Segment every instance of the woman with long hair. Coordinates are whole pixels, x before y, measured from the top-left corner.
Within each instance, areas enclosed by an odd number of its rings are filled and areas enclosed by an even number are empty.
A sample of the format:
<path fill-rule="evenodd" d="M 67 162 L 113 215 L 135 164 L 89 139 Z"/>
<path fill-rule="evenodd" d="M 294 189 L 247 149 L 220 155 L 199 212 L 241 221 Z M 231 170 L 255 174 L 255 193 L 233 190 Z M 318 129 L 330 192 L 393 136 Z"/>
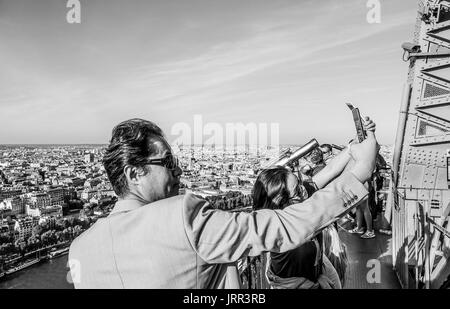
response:
<path fill-rule="evenodd" d="M 267 266 L 266 275 L 272 288 L 307 289 L 315 288 L 330 289 L 341 289 L 345 275 L 346 263 L 345 254 L 342 254 L 343 247 L 340 243 L 337 233 L 332 227 L 328 227 L 314 238 L 296 249 L 283 253 L 270 253 Z M 308 191 L 296 175 L 286 168 L 282 167 L 277 167 L 262 171 L 258 177 L 253 190 L 254 209 L 281 209 L 303 201 L 308 198 Z M 329 260 L 328 255 L 332 258 L 333 263 Z"/>

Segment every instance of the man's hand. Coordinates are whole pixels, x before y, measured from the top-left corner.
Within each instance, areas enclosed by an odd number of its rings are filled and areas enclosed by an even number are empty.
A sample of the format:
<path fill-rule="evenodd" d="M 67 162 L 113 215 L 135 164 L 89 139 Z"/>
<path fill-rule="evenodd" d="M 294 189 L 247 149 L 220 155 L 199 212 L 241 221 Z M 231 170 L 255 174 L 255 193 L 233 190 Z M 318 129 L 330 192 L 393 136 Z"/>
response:
<path fill-rule="evenodd" d="M 350 154 L 353 159 L 355 163 L 350 171 L 351 171 L 358 180 L 363 183 L 369 180 L 375 168 L 376 160 L 377 155 L 380 148 L 377 141 L 373 130 L 368 130 L 366 140 L 359 144 L 355 144 L 351 145 L 350 150 Z"/>
<path fill-rule="evenodd" d="M 376 126 L 375 122 L 368 117 L 365 117 L 364 122 L 363 120 L 363 125 L 366 132 L 368 132 L 370 131 L 374 133 L 376 132 Z M 358 143 L 358 136 L 357 134 L 353 140 L 351 140 L 352 145 L 353 144 Z"/>
<path fill-rule="evenodd" d="M 312 178 L 315 183 L 319 189 L 323 188 L 329 183 L 341 174 L 344 170 L 347 171 L 353 172 L 356 163 L 354 159 L 351 155 L 348 148 L 332 159 L 326 167 L 316 175 Z M 365 117 L 364 125 L 365 129 L 368 133 L 373 135 L 376 130 L 376 125 L 369 117 Z M 356 171 L 358 179 L 363 178 L 365 172 L 359 172 L 363 169 L 359 166 L 357 171 Z M 353 142 L 352 147 L 357 146 L 357 142 Z M 358 139 L 356 136 L 356 141 Z"/>
<path fill-rule="evenodd" d="M 366 131 L 370 131 L 374 133 L 376 132 L 376 126 L 375 122 L 372 121 L 369 117 L 365 117 L 364 122 L 363 124 Z"/>

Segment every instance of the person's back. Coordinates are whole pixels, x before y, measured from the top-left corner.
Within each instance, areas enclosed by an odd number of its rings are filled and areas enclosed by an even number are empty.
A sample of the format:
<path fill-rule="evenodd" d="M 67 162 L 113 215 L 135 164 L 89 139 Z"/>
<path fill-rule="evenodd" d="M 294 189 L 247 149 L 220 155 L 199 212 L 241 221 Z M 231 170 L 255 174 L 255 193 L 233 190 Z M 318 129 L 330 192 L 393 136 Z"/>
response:
<path fill-rule="evenodd" d="M 322 241 L 321 237 L 317 237 L 312 240 L 293 250 L 283 253 L 270 253 L 271 262 L 270 266 L 273 273 L 281 278 L 287 278 L 300 277 L 305 278 L 315 283 L 322 272 Z"/>
<path fill-rule="evenodd" d="M 191 244 L 184 228 L 183 215 L 183 207 L 194 207 L 197 200 L 191 195 L 185 195 L 162 200 L 141 207 L 129 201 L 117 203 L 113 211 L 107 218 L 101 219 L 73 242 L 70 251 L 69 261 L 83 266 L 79 268 L 80 273 L 73 276 L 75 288 L 239 288 L 239 284 L 226 285 L 225 280 L 228 264 L 207 264 L 198 256 Z M 89 243 L 92 250 L 86 251 L 85 243 Z"/>

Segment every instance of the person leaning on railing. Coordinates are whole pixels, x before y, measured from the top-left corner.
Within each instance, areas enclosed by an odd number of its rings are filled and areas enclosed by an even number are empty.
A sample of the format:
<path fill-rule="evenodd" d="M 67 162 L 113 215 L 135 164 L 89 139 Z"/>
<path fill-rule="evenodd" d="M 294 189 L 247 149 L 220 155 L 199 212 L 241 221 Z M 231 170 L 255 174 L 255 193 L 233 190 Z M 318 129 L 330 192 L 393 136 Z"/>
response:
<path fill-rule="evenodd" d="M 230 273 L 237 273 L 236 262 L 245 256 L 257 256 L 264 252 L 285 252 L 300 246 L 312 238 L 318 229 L 332 221 L 335 217 L 358 203 L 368 194 L 363 185 L 370 177 L 375 164 L 375 158 L 379 148 L 374 134 L 369 133 L 367 140 L 347 151 L 344 163 L 331 169 L 335 175 L 327 181 L 323 180 L 323 188 L 303 203 L 295 204 L 283 210 L 261 210 L 248 213 L 240 212 L 228 212 L 215 209 L 202 198 L 191 194 L 178 196 L 181 171 L 160 128 L 151 122 L 139 119 L 124 121 L 113 129 L 111 140 L 104 157 L 103 163 L 109 179 L 119 199 L 110 215 L 97 221 L 91 228 L 75 239 L 71 246 L 69 256 L 72 278 L 76 288 L 238 288 L 240 283 L 230 281 Z"/>

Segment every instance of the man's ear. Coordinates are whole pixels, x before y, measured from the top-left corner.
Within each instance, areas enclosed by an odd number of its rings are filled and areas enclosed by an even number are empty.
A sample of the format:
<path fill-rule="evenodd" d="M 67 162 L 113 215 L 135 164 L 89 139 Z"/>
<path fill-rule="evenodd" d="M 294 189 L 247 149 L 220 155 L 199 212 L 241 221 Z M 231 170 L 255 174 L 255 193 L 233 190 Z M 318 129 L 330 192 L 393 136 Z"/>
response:
<path fill-rule="evenodd" d="M 140 173 L 138 168 L 130 165 L 126 165 L 124 168 L 124 173 L 128 183 L 131 184 L 137 185 L 138 184 L 139 176 L 143 175 Z"/>

